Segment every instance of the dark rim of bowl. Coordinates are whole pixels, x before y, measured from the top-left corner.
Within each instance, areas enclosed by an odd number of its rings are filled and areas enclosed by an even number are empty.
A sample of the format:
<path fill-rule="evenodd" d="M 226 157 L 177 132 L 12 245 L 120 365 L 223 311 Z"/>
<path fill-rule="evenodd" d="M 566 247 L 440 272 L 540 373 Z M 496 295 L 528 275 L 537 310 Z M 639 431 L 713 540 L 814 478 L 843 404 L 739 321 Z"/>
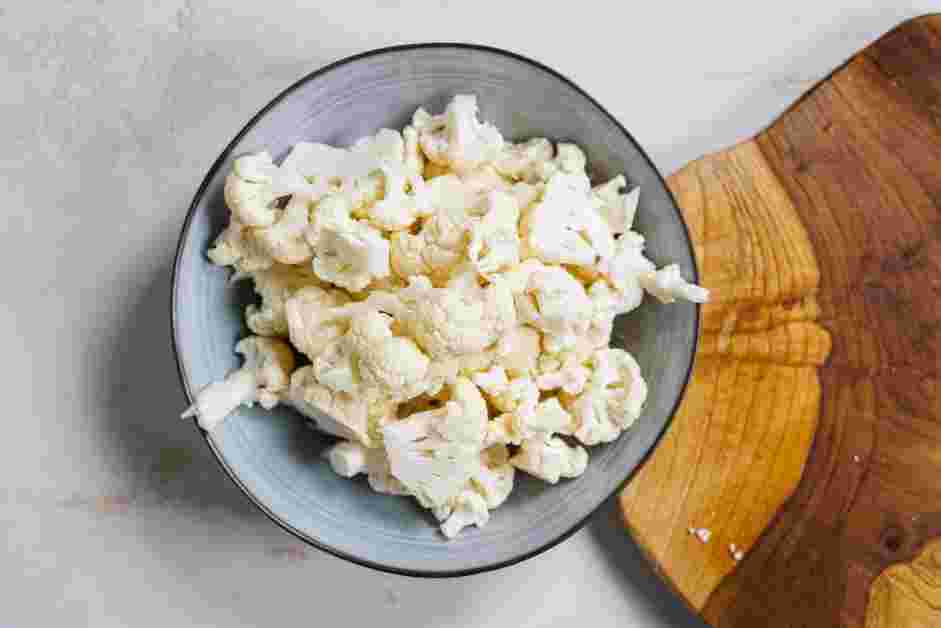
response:
<path fill-rule="evenodd" d="M 561 73 L 537 61 L 513 52 L 494 47 L 465 43 L 430 42 L 390 46 L 371 50 L 341 59 L 311 72 L 281 92 L 249 120 L 214 162 L 199 187 L 185 217 L 177 247 L 172 271 L 171 308 L 172 346 L 181 383 L 189 403 L 194 401 L 179 352 L 178 338 L 176 289 L 181 256 L 192 219 L 212 179 L 243 136 L 274 107 L 298 88 L 334 69 L 363 59 L 401 51 L 428 49 L 453 49 L 479 51 L 504 56 L 530 65 L 549 74 L 569 86 L 599 109 L 638 151 L 666 191 L 680 220 L 688 249 L 691 254 L 694 282 L 698 282 L 699 275 L 694 249 L 687 225 L 662 175 L 643 148 L 614 116 L 589 94 Z M 413 577 L 436 578 L 458 577 L 482 573 L 514 565 L 547 551 L 570 537 L 584 526 L 596 511 L 609 499 L 619 493 L 656 448 L 673 419 L 688 387 L 696 357 L 700 319 L 700 304 L 694 304 L 694 336 L 688 363 L 681 390 L 663 426 L 650 447 L 634 467 L 608 496 L 568 530 L 538 547 L 513 558 L 474 568 L 439 571 L 405 569 L 373 562 L 350 554 L 321 542 L 283 521 L 256 498 L 227 464 L 206 431 L 194 423 L 225 473 L 239 488 L 273 523 L 311 546 L 348 561 L 383 572 Z"/>

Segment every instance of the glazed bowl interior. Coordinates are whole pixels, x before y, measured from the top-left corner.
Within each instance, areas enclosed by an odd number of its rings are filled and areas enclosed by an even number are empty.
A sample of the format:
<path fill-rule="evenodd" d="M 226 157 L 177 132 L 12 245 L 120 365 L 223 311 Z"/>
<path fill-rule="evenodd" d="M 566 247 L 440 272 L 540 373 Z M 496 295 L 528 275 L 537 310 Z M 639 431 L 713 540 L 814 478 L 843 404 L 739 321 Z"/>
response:
<path fill-rule="evenodd" d="M 540 136 L 578 143 L 587 153 L 592 179 L 597 182 L 623 172 L 631 184 L 643 186 L 635 228 L 646 236 L 648 255 L 658 264 L 677 262 L 686 278 L 696 278 L 693 254 L 686 228 L 660 175 L 633 139 L 601 106 L 569 81 L 539 64 L 503 51 L 462 45 L 421 45 L 386 49 L 348 59 L 313 73 L 284 92 L 247 124 L 217 160 L 199 190 L 185 223 L 175 264 L 172 311 L 174 339 L 181 376 L 188 396 L 240 365 L 232 347 L 246 332 L 242 312 L 254 299 L 249 282 L 228 283 L 228 272 L 207 262 L 206 249 L 228 221 L 222 186 L 236 156 L 266 149 L 279 159 L 298 141 L 316 141 L 344 146 L 383 127 L 402 128 L 418 106 L 438 112 L 455 93 L 477 94 L 482 118 L 494 122 L 509 140 Z M 352 481 L 336 476 L 320 456 L 332 440 L 309 429 L 298 413 L 287 407 L 240 409 L 207 439 L 227 473 L 269 517 L 286 529 L 314 545 L 350 560 L 389 571 L 426 576 L 466 574 L 510 564 L 546 549 L 574 532 L 605 499 L 619 488 L 650 451 L 669 422 L 687 382 L 695 349 L 698 308 L 690 304 L 661 305 L 648 298 L 639 309 L 618 319 L 611 345 L 624 347 L 637 357 L 651 389 L 642 418 L 614 443 L 590 449 L 590 465 L 581 477 L 552 486 L 519 474 L 514 492 L 483 529 L 469 528 L 453 541 L 444 541 L 432 517 L 407 498 L 375 494 L 363 479 Z"/>

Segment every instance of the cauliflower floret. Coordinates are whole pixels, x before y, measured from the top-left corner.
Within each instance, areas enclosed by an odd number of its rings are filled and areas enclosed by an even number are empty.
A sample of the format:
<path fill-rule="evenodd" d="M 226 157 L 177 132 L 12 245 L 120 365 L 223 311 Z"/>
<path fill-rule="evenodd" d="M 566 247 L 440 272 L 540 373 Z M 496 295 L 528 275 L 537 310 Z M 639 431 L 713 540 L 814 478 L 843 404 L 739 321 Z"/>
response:
<path fill-rule="evenodd" d="M 576 395 L 582 392 L 592 372 L 582 364 L 574 353 L 567 353 L 559 365 L 552 364 L 557 367 L 542 373 L 536 379 L 536 383 L 539 389 L 544 391 L 555 390 L 560 390 L 570 395 Z"/>
<path fill-rule="evenodd" d="M 419 133 L 419 142 L 424 153 L 430 161 L 447 166 L 459 172 L 472 170 L 485 162 L 493 161 L 499 154 L 503 144 L 503 139 L 498 129 L 487 123 L 480 122 L 477 117 L 478 110 L 476 96 L 470 95 L 456 95 L 448 105 L 443 116 L 431 116 L 421 108 L 415 112 L 412 123 Z"/>
<path fill-rule="evenodd" d="M 498 507 L 507 499 L 511 492 L 514 484 L 515 468 L 509 464 L 509 452 L 504 444 L 496 444 L 481 452 L 481 464 L 476 474 L 471 477 L 470 483 L 472 488 L 483 497 L 488 508 L 492 510 Z"/>
<path fill-rule="evenodd" d="M 238 275 L 242 275 L 271 267 L 274 262 L 267 253 L 255 239 L 251 237 L 250 229 L 238 221 L 235 217 L 231 215 L 229 224 L 218 236 L 209 250 L 207 255 L 212 263 L 221 266 L 233 266 Z"/>
<path fill-rule="evenodd" d="M 473 475 L 478 472 L 486 428 L 487 416 L 486 404 L 476 387 L 467 379 L 459 378 L 451 388 L 451 399 L 440 409 L 419 413 L 385 426 L 382 433 L 392 473 L 425 508 L 439 508 L 459 494 Z"/>
<path fill-rule="evenodd" d="M 500 192 L 491 192 L 486 199 L 487 208 L 485 214 L 479 219 L 473 221 L 470 232 L 470 242 L 468 248 L 468 256 L 472 265 L 481 275 L 486 276 L 515 265 L 520 262 L 520 241 L 518 233 L 519 209 L 513 196 Z"/>
<path fill-rule="evenodd" d="M 599 266 L 600 271 L 618 294 L 619 300 L 617 307 L 618 312 L 630 312 L 641 304 L 643 297 L 643 291 L 639 279 L 641 275 L 655 270 L 654 264 L 644 256 L 644 239 L 641 235 L 629 230 L 617 239 L 615 254 L 612 258 L 603 261 Z"/>
<path fill-rule="evenodd" d="M 614 440 L 639 417 L 647 396 L 647 386 L 641 374 L 639 366 L 634 358 L 625 350 L 612 348 L 599 350 L 593 354 L 591 361 L 592 373 L 588 384 L 583 392 L 575 397 L 562 394 L 562 403 L 575 419 L 574 436 L 585 445 L 593 445 Z"/>
<path fill-rule="evenodd" d="M 271 409 L 277 404 L 288 385 L 290 374 L 295 365 L 294 355 L 289 346 L 280 340 L 251 336 L 240 341 L 234 350 L 245 358 L 242 367 L 226 376 L 224 380 L 211 383 L 197 393 L 195 401 L 182 415 L 183 419 L 196 416 L 200 426 L 210 432 L 240 405 L 250 406 L 256 401 L 266 409 Z"/>
<path fill-rule="evenodd" d="M 678 264 L 671 264 L 656 271 L 652 271 L 640 274 L 638 279 L 642 287 L 648 292 L 664 303 L 673 303 L 677 298 L 697 303 L 706 303 L 709 299 L 709 291 L 695 284 L 689 283 L 682 278 Z"/>
<path fill-rule="evenodd" d="M 446 282 L 463 261 L 465 257 L 469 219 L 465 211 L 461 209 L 445 207 L 437 210 L 423 224 L 418 234 L 414 234 L 404 231 L 393 233 L 391 237 L 391 265 L 394 272 L 403 279 L 418 275 L 426 275 L 438 283 Z"/>
<path fill-rule="evenodd" d="M 583 286 L 563 268 L 552 266 L 535 269 L 529 276 L 523 293 L 516 295 L 515 299 L 519 320 L 544 332 L 544 346 L 547 351 L 553 352 L 573 346 L 578 336 L 587 332 L 590 327 L 594 311 L 594 307 Z"/>
<path fill-rule="evenodd" d="M 352 318 L 349 333 L 339 341 L 348 345 L 355 360 L 355 368 L 365 395 L 377 395 L 395 401 L 403 401 L 419 395 L 428 388 L 427 377 L 430 361 L 412 339 L 394 335 L 391 328 L 392 318 L 385 314 L 372 310 Z"/>
<path fill-rule="evenodd" d="M 339 290 L 310 286 L 296 291 L 293 296 L 284 302 L 284 317 L 286 321 L 291 344 L 313 361 L 322 352 L 331 341 L 345 333 L 347 326 L 346 321 L 337 315 L 336 309 L 348 303 L 349 297 Z"/>
<path fill-rule="evenodd" d="M 489 521 L 489 512 L 486 501 L 483 497 L 473 491 L 466 490 L 459 494 L 453 501 L 449 508 L 449 514 L 440 527 L 442 533 L 449 539 L 454 539 L 462 529 L 471 525 L 482 527 Z"/>
<path fill-rule="evenodd" d="M 382 174 L 381 198 L 366 206 L 364 214 L 371 224 L 386 231 L 399 231 L 411 227 L 419 218 L 430 214 L 430 200 L 425 183 L 421 176 L 407 171 L 404 166 L 396 167 L 382 165 L 380 169 Z"/>
<path fill-rule="evenodd" d="M 535 411 L 539 401 L 539 390 L 534 381 L 528 377 L 507 378 L 505 370 L 500 366 L 494 366 L 488 371 L 475 374 L 473 378 L 475 383 L 485 394 L 495 408 L 501 412 L 515 414 L 519 420 L 527 421 Z"/>
<path fill-rule="evenodd" d="M 571 434 L 575 428 L 575 421 L 569 412 L 562 406 L 557 398 L 551 397 L 538 403 L 529 401 L 522 404 L 513 412 L 507 412 L 496 417 L 488 423 L 487 434 L 485 441 L 486 445 L 501 444 L 519 445 L 528 439 L 548 439 L 554 434 Z"/>
<path fill-rule="evenodd" d="M 534 138 L 522 143 L 509 143 L 505 144 L 499 158 L 493 165 L 500 174 L 515 180 L 534 181 L 543 179 L 543 165 L 553 159 L 553 147 L 551 142 L 544 138 Z"/>
<path fill-rule="evenodd" d="M 248 235 L 256 244 L 257 249 L 263 252 L 277 262 L 289 265 L 303 264 L 311 260 L 313 253 L 309 243 L 305 240 L 305 233 L 309 225 L 309 215 L 310 199 L 300 196 L 292 196 L 284 210 L 273 224 L 267 227 L 248 230 Z"/>
<path fill-rule="evenodd" d="M 484 351 L 496 342 L 502 334 L 516 326 L 516 314 L 511 293 L 503 281 L 496 279 L 486 287 L 481 287 L 473 270 L 468 269 L 454 278 L 443 288 L 434 288 L 426 277 L 413 277 L 408 288 L 398 293 L 404 305 L 403 311 L 396 315 L 403 326 L 419 345 L 434 360 L 444 360 Z"/>
<path fill-rule="evenodd" d="M 323 350 L 313 359 L 312 366 L 315 379 L 321 384 L 334 391 L 354 395 L 358 393 L 361 383 L 359 377 L 353 348 L 343 335 L 327 343 Z"/>
<path fill-rule="evenodd" d="M 245 318 L 249 329 L 255 334 L 263 336 L 289 336 L 289 327 L 285 312 L 285 302 L 299 291 L 306 288 L 312 288 L 306 293 L 313 298 L 325 292 L 320 286 L 320 282 L 309 267 L 291 266 L 277 264 L 269 268 L 251 273 L 255 291 L 262 299 L 261 305 L 252 304 L 246 307 Z M 336 295 L 338 299 L 343 297 Z"/>
<path fill-rule="evenodd" d="M 371 488 L 378 493 L 393 495 L 409 495 L 408 491 L 401 482 L 392 475 L 386 449 L 382 446 L 367 449 L 366 462 L 366 470 L 368 482 Z M 378 435 L 381 437 L 381 430 Z"/>
<path fill-rule="evenodd" d="M 334 472 L 342 477 L 351 478 L 367 471 L 367 459 L 368 451 L 360 442 L 342 441 L 327 449 L 324 455 Z"/>
<path fill-rule="evenodd" d="M 313 264 L 314 272 L 323 280 L 354 292 L 360 291 L 372 281 L 388 276 L 390 272 L 389 260 L 390 254 L 389 241 L 383 238 L 380 231 L 365 223 L 350 218 L 350 205 L 342 197 L 328 196 L 318 204 L 313 224 L 305 234 L 315 253 Z"/>
<path fill-rule="evenodd" d="M 554 160 L 554 164 L 559 171 L 570 174 L 584 174 L 587 163 L 587 158 L 583 151 L 576 144 L 570 143 L 559 143 L 557 146 L 557 154 Z"/>
<path fill-rule="evenodd" d="M 510 460 L 510 464 L 518 469 L 552 484 L 556 484 L 560 478 L 573 478 L 583 474 L 587 466 L 588 454 L 582 446 L 569 446 L 562 440 L 558 438 L 551 438 L 547 440 L 542 438 L 534 438 L 524 441 L 517 454 Z"/>
<path fill-rule="evenodd" d="M 511 377 L 529 376 L 535 373 L 541 349 L 541 337 L 538 331 L 527 325 L 518 325 L 501 336 L 495 347 L 493 355 L 493 361 L 503 367 Z"/>
<path fill-rule="evenodd" d="M 607 223 L 611 231 L 615 234 L 625 233 L 631 229 L 638 206 L 640 194 L 639 186 L 634 187 L 626 195 L 619 192 L 627 185 L 626 178 L 622 175 L 618 175 L 607 182 L 593 188 L 592 195 L 598 210 Z"/>
<path fill-rule="evenodd" d="M 382 425 L 395 419 L 395 404 L 387 400 L 372 400 L 332 390 L 317 381 L 312 367 L 308 366 L 297 370 L 291 377 L 288 398 L 292 405 L 303 415 L 312 420 L 319 430 L 347 440 L 358 442 L 367 447 L 374 447 L 373 426 Z"/>
<path fill-rule="evenodd" d="M 552 176 L 546 185 L 542 198 L 522 217 L 521 230 L 529 255 L 549 264 L 565 264 L 590 267 L 611 257 L 614 252 L 614 242 L 612 234 L 604 220 L 591 203 L 590 192 L 590 183 L 584 174 L 572 174 L 560 173 Z"/>
<path fill-rule="evenodd" d="M 421 151 L 419 141 L 419 133 L 415 127 L 409 125 L 404 128 L 402 134 L 404 142 L 404 152 L 403 159 L 406 170 L 421 177 L 424 171 L 425 161 L 424 155 Z"/>
<path fill-rule="evenodd" d="M 281 197 L 294 194 L 308 198 L 317 199 L 326 192 L 326 185 L 312 185 L 291 168 L 280 168 L 274 164 L 267 150 L 259 153 L 242 156 L 234 162 L 233 171 L 226 178 L 224 189 L 224 198 L 233 215 L 241 224 L 254 227 L 268 227 L 278 220 L 281 212 L 274 202 Z"/>

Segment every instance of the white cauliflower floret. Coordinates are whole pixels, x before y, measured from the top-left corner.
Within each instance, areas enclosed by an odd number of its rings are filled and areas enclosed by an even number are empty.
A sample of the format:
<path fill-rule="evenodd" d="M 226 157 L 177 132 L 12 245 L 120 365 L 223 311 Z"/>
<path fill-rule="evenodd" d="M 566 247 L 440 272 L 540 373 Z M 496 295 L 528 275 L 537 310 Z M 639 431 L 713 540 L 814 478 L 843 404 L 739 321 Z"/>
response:
<path fill-rule="evenodd" d="M 486 404 L 475 386 L 468 379 L 460 378 L 452 385 L 451 398 L 443 408 L 419 413 L 385 426 L 382 433 L 392 473 L 422 505 L 428 508 L 442 507 L 459 494 L 470 479 L 479 470 L 487 419 Z"/>
<path fill-rule="evenodd" d="M 341 197 L 328 197 L 318 204 L 313 223 L 306 234 L 315 254 L 313 265 L 315 273 L 323 280 L 354 292 L 360 291 L 372 281 L 388 276 L 390 272 L 389 259 L 390 252 L 389 243 L 377 229 L 365 223 L 350 218 L 350 205 Z"/>
<path fill-rule="evenodd" d="M 469 217 L 463 209 L 445 207 L 438 209 L 423 224 L 418 234 L 414 234 L 404 231 L 393 233 L 391 237 L 391 266 L 395 273 L 403 279 L 418 275 L 426 275 L 439 283 L 447 281 L 464 260 L 466 251 Z"/>
<path fill-rule="evenodd" d="M 554 396 L 537 403 L 523 403 L 515 412 L 507 412 L 496 417 L 488 423 L 486 444 L 507 444 L 518 445 L 527 440 L 535 438 L 547 439 L 554 434 L 571 434 L 575 428 L 575 422 L 572 416 Z"/>
<path fill-rule="evenodd" d="M 355 368 L 365 395 L 377 395 L 395 401 L 403 401 L 419 395 L 428 388 L 427 378 L 430 361 L 411 338 L 394 335 L 391 328 L 392 317 L 374 310 L 352 318 L 349 332 L 339 341 L 348 345 L 355 360 Z"/>
<path fill-rule="evenodd" d="M 492 161 L 498 156 L 503 145 L 503 139 L 498 129 L 488 123 L 481 123 L 477 117 L 478 110 L 476 96 L 470 95 L 456 95 L 448 105 L 443 116 L 430 116 L 423 109 L 419 109 L 413 117 L 413 126 L 419 131 L 419 142 L 424 153 L 429 160 L 439 164 L 446 165 L 458 172 L 471 170 L 486 162 Z"/>
<path fill-rule="evenodd" d="M 647 387 L 636 360 L 625 350 L 612 348 L 600 350 L 594 353 L 591 360 L 592 375 L 583 393 L 573 397 L 562 395 L 563 404 L 574 418 L 576 428 L 573 433 L 578 440 L 586 445 L 593 445 L 614 440 L 639 417 L 647 396 Z"/>
<path fill-rule="evenodd" d="M 561 172 L 572 174 L 584 174 L 587 163 L 587 158 L 583 151 L 576 144 L 570 143 L 559 143 L 557 146 L 557 154 L 554 160 L 554 164 Z"/>
<path fill-rule="evenodd" d="M 284 302 L 284 316 L 287 323 L 289 336 L 292 344 L 313 361 L 332 340 L 339 337 L 346 332 L 347 322 L 334 310 L 348 303 L 349 297 L 342 291 L 311 286 L 300 289 Z"/>
<path fill-rule="evenodd" d="M 555 390 L 560 390 L 570 395 L 576 395 L 582 392 L 591 374 L 590 370 L 579 361 L 574 353 L 567 353 L 558 368 L 540 374 L 536 379 L 536 383 L 539 389 L 544 391 Z"/>
<path fill-rule="evenodd" d="M 404 311 L 395 315 L 403 326 L 419 345 L 433 360 L 444 360 L 484 351 L 496 342 L 502 334 L 516 326 L 516 314 L 511 293 L 503 282 L 497 279 L 486 287 L 481 287 L 477 281 L 476 273 L 469 269 L 452 279 L 444 288 L 434 288 L 426 277 L 413 277 L 408 288 L 399 293 L 404 305 Z"/>
<path fill-rule="evenodd" d="M 528 211 L 522 220 L 521 229 L 529 255 L 537 258 L 548 264 L 566 264 L 590 267 L 611 257 L 614 252 L 614 242 L 612 234 L 604 220 L 594 207 L 590 197 L 590 184 L 585 174 L 574 174 L 558 173 L 548 181 L 541 200 Z"/>
<path fill-rule="evenodd" d="M 324 432 L 347 440 L 359 442 L 368 448 L 374 446 L 374 438 L 371 433 L 375 426 L 380 426 L 393 420 L 395 416 L 395 404 L 386 400 L 370 400 L 363 397 L 334 391 L 316 381 L 312 367 L 308 366 L 297 370 L 290 378 L 289 401 L 301 414 L 313 421 L 318 429 Z"/>
<path fill-rule="evenodd" d="M 551 142 L 544 138 L 534 138 L 525 142 L 519 143 L 509 143 L 505 144 L 499 158 L 494 164 L 497 171 L 501 174 L 516 180 L 528 181 L 543 180 L 543 165 L 553 159 L 554 150 Z"/>
<path fill-rule="evenodd" d="M 233 266 L 238 274 L 250 273 L 270 267 L 275 263 L 256 239 L 251 236 L 251 229 L 240 223 L 233 215 L 228 225 L 218 236 L 209 250 L 207 255 L 212 263 L 221 266 Z"/>
<path fill-rule="evenodd" d="M 476 200 L 472 207 L 477 207 L 484 198 L 489 194 L 496 191 L 507 192 L 511 191 L 512 185 L 507 179 L 503 178 L 495 168 L 489 165 L 485 165 L 474 170 L 459 172 L 458 176 L 467 193 Z"/>
<path fill-rule="evenodd" d="M 482 527 L 489 521 L 489 511 L 485 499 L 474 491 L 465 490 L 455 498 L 449 508 L 450 514 L 440 526 L 441 532 L 449 539 L 454 539 L 462 529 L 471 525 Z"/>
<path fill-rule="evenodd" d="M 431 213 L 430 199 L 422 176 L 407 171 L 404 166 L 398 167 L 382 165 L 380 169 L 382 174 L 381 198 L 366 206 L 364 214 L 371 224 L 386 231 L 400 231 L 411 227 L 418 219 Z"/>
<path fill-rule="evenodd" d="M 529 324 L 545 333 L 544 344 L 546 350 L 554 352 L 574 345 L 577 336 L 586 333 L 589 329 L 594 311 L 594 307 L 583 286 L 569 273 L 561 267 L 550 266 L 536 269 L 529 275 L 523 294 L 516 294 L 515 301 L 520 321 Z"/>
<path fill-rule="evenodd" d="M 245 155 L 235 160 L 232 173 L 227 176 L 224 188 L 224 198 L 233 215 L 241 224 L 254 227 L 268 227 L 278 220 L 281 212 L 274 202 L 282 197 L 294 194 L 315 200 L 326 192 L 326 185 L 311 185 L 292 168 L 280 168 L 274 164 L 267 150 L 256 154 Z"/>
<path fill-rule="evenodd" d="M 354 395 L 358 393 L 361 384 L 352 346 L 346 340 L 345 336 L 340 336 L 327 343 L 323 350 L 313 359 L 312 366 L 315 379 L 321 384 L 334 391 Z"/>
<path fill-rule="evenodd" d="M 671 303 L 678 299 L 682 299 L 696 303 L 706 303 L 709 299 L 709 291 L 695 284 L 689 283 L 682 278 L 678 264 L 671 264 L 656 271 L 652 271 L 640 274 L 638 278 L 642 288 L 664 303 Z"/>
<path fill-rule="evenodd" d="M 312 259 L 313 252 L 305 237 L 305 233 L 310 224 L 309 220 L 310 200 L 301 196 L 292 196 L 284 210 L 273 224 L 268 227 L 249 229 L 248 234 L 251 239 L 255 241 L 257 249 L 263 252 L 277 262 L 288 265 L 304 264 Z"/>
<path fill-rule="evenodd" d="M 407 170 L 415 175 L 422 176 L 424 170 L 425 160 L 423 153 L 421 151 L 419 141 L 419 131 L 414 127 L 410 125 L 404 128 L 402 134 L 404 142 L 404 150 L 403 161 Z"/>
<path fill-rule="evenodd" d="M 306 288 L 312 288 L 306 294 L 318 296 L 325 291 L 320 288 L 320 282 L 309 267 L 291 266 L 277 264 L 267 269 L 251 273 L 255 291 L 262 299 L 261 305 L 252 304 L 246 307 L 245 318 L 249 329 L 255 334 L 265 336 L 288 336 L 289 327 L 285 312 L 285 302 L 299 291 Z"/>
<path fill-rule="evenodd" d="M 393 495 L 409 495 L 408 490 L 392 474 L 384 445 L 367 450 L 366 461 L 366 470 L 368 482 L 371 488 L 378 493 Z"/>
<path fill-rule="evenodd" d="M 515 265 L 520 262 L 520 240 L 518 232 L 519 209 L 513 196 L 500 192 L 492 192 L 487 197 L 486 202 L 487 206 L 486 213 L 479 219 L 473 221 L 470 232 L 470 242 L 468 248 L 468 256 L 471 263 L 480 274 L 486 276 Z"/>
<path fill-rule="evenodd" d="M 630 312 L 641 304 L 643 297 L 643 290 L 640 283 L 640 276 L 644 274 L 655 270 L 655 265 L 644 256 L 644 238 L 635 232 L 629 231 L 617 238 L 615 255 L 611 258 L 602 262 L 599 266 L 600 271 L 618 294 L 619 300 L 617 307 L 618 312 Z"/>
<path fill-rule="evenodd" d="M 491 510 L 500 506 L 509 496 L 514 485 L 515 469 L 509 462 L 509 453 L 505 445 L 498 444 L 488 448 L 481 453 L 481 464 L 476 474 L 472 476 L 470 483 L 473 489 L 484 498 L 487 506 Z"/>
<path fill-rule="evenodd" d="M 556 484 L 561 478 L 576 478 L 586 470 L 588 459 L 588 454 L 584 447 L 567 445 L 564 441 L 558 438 L 543 439 L 538 437 L 523 442 L 518 452 L 509 462 L 518 469 L 552 484 Z"/>
<path fill-rule="evenodd" d="M 493 356 L 493 361 L 503 367 L 509 376 L 516 377 L 533 375 L 536 370 L 541 349 L 541 337 L 538 331 L 527 325 L 520 325 L 508 331 L 500 337 L 494 349 Z"/>
<path fill-rule="evenodd" d="M 621 190 L 627 185 L 626 178 L 621 174 L 606 182 L 592 189 L 592 195 L 600 213 L 607 223 L 611 231 L 615 234 L 625 233 L 631 229 L 638 206 L 640 195 L 640 187 L 636 186 L 627 193 L 622 195 Z"/>
<path fill-rule="evenodd" d="M 245 358 L 242 367 L 226 376 L 224 380 L 211 383 L 197 393 L 195 401 L 182 415 L 183 419 L 196 416 L 200 426 L 210 432 L 240 405 L 250 406 L 256 401 L 266 409 L 273 408 L 287 389 L 290 375 L 295 365 L 294 355 L 289 346 L 280 340 L 251 336 L 240 341 L 234 350 Z"/>
<path fill-rule="evenodd" d="M 367 449 L 360 442 L 342 441 L 327 449 L 324 455 L 334 472 L 342 477 L 351 478 L 367 471 Z"/>

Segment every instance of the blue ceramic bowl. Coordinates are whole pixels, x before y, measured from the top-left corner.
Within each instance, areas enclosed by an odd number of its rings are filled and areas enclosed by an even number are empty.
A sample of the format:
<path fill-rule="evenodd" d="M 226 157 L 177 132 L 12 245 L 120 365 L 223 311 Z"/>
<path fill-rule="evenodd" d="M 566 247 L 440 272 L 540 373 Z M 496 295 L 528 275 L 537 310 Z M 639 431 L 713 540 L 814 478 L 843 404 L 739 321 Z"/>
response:
<path fill-rule="evenodd" d="M 502 50 L 461 44 L 429 44 L 387 48 L 348 58 L 312 73 L 281 93 L 243 128 L 219 156 L 199 188 L 183 227 L 173 272 L 172 325 L 179 370 L 187 396 L 240 365 L 232 347 L 246 332 L 241 313 L 254 298 L 248 284 L 229 285 L 226 271 L 208 263 L 206 249 L 226 223 L 228 213 L 223 200 L 223 181 L 237 155 L 267 149 L 278 159 L 303 139 L 343 146 L 382 127 L 402 128 L 419 105 L 438 112 L 455 93 L 476 93 L 484 119 L 495 122 L 509 140 L 540 136 L 576 142 L 588 155 L 592 178 L 599 181 L 621 172 L 643 189 L 635 227 L 647 237 L 647 252 L 656 263 L 677 262 L 687 278 L 696 279 L 693 251 L 683 220 L 657 169 L 625 129 L 599 104 L 569 80 L 541 64 Z M 464 575 L 505 566 L 542 552 L 575 532 L 601 503 L 621 487 L 654 446 L 675 412 L 689 377 L 696 345 L 698 308 L 690 304 L 661 305 L 648 299 L 641 308 L 618 321 L 612 343 L 635 354 L 651 386 L 646 408 L 637 423 L 615 443 L 590 449 L 591 462 L 582 477 L 551 486 L 519 474 L 515 491 L 484 529 L 468 529 L 450 543 L 441 537 L 433 520 L 410 499 L 376 494 L 364 482 L 337 477 L 319 456 L 331 440 L 311 430 L 292 408 L 241 409 L 206 439 L 227 474 L 269 518 L 304 541 L 338 556 L 385 571 L 422 576 Z"/>

